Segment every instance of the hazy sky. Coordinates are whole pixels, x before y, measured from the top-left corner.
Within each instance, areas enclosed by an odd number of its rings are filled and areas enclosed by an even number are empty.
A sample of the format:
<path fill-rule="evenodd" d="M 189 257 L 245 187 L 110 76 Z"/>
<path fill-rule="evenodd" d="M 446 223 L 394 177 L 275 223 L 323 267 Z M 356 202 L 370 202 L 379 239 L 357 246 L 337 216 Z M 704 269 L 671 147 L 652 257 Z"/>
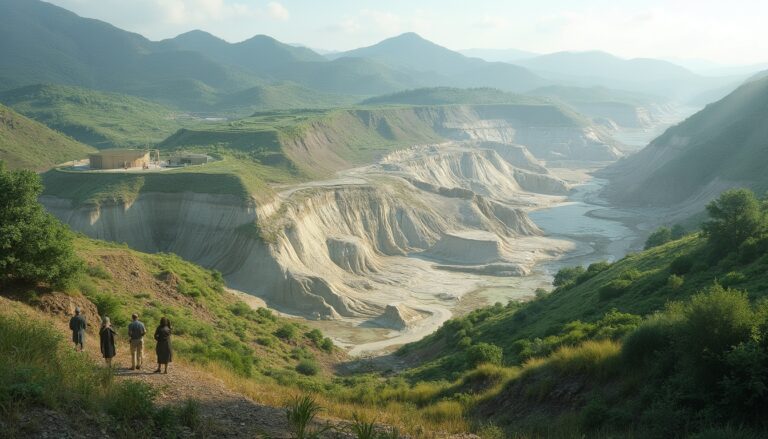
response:
<path fill-rule="evenodd" d="M 566 50 L 602 50 L 626 57 L 648 57 L 702 59 L 731 64 L 750 64 L 768 60 L 768 27 L 764 24 L 768 13 L 768 1 L 763 0 L 507 0 L 230 0 L 48 0 L 83 16 L 105 20 L 119 27 L 140 33 L 152 39 L 163 39 L 194 29 L 202 29 L 232 42 L 240 41 L 256 34 L 267 34 L 287 43 L 300 43 L 314 48 L 343 50 L 372 44 L 382 39 L 409 31 L 417 32 L 426 38 L 451 49 L 482 48 L 514 48 L 539 52 Z"/>

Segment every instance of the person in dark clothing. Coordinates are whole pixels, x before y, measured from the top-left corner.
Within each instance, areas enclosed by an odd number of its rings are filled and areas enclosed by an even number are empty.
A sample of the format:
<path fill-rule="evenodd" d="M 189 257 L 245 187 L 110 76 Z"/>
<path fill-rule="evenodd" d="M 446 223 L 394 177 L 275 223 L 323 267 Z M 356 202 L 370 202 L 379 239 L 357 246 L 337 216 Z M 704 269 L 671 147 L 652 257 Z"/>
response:
<path fill-rule="evenodd" d="M 84 342 L 85 332 L 87 325 L 85 317 L 81 315 L 81 311 L 79 307 L 75 307 L 75 315 L 70 319 L 69 326 L 72 332 L 72 340 L 75 346 L 76 351 L 82 352 L 84 347 Z"/>
<path fill-rule="evenodd" d="M 115 337 L 116 333 L 112 327 L 111 324 L 110 318 L 105 316 L 100 330 L 100 346 L 102 354 L 105 359 L 107 366 L 111 368 L 112 366 L 112 358 L 116 356 Z"/>
<path fill-rule="evenodd" d="M 165 317 L 162 317 L 159 325 L 155 332 L 154 337 L 157 342 L 156 349 L 158 366 L 154 373 L 161 373 L 161 366 L 164 365 L 164 373 L 167 373 L 168 367 L 168 363 L 172 362 L 173 352 L 172 354 L 171 340 L 172 328 L 169 319 Z"/>

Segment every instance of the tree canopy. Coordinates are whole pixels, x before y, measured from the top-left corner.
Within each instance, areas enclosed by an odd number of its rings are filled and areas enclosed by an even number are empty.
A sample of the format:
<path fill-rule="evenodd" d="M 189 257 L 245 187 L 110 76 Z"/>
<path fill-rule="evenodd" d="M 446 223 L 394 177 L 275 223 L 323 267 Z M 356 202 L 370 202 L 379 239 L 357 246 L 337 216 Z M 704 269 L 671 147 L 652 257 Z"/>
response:
<path fill-rule="evenodd" d="M 74 252 L 71 231 L 46 211 L 37 199 L 42 191 L 42 185 L 40 177 L 32 171 L 25 170 L 11 171 L 6 170 L 5 166 L 0 160 L 0 274 L 0 283 L 15 281 L 30 283 L 44 283 L 56 288 L 66 286 L 80 270 L 81 264 Z"/>
<path fill-rule="evenodd" d="M 762 204 L 751 190 L 745 189 L 734 189 L 722 193 L 718 198 L 707 205 L 707 209 L 710 219 L 702 224 L 702 228 L 710 243 L 715 251 L 725 253 L 737 250 L 747 239 L 759 237 L 766 229 L 765 214 L 762 209 Z"/>

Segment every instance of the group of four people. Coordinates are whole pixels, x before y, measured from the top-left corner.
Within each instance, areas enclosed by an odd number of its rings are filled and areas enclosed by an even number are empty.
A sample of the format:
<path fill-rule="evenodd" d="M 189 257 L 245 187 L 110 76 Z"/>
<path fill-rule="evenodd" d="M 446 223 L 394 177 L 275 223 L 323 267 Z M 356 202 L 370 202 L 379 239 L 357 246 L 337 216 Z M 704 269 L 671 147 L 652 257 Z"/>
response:
<path fill-rule="evenodd" d="M 168 318 L 162 317 L 159 325 L 154 334 L 154 338 L 157 342 L 156 351 L 158 366 L 154 373 L 160 373 L 163 365 L 165 374 L 168 369 L 168 363 L 172 362 L 173 353 L 171 343 L 172 327 Z M 137 370 L 141 369 L 143 361 L 144 337 L 147 331 L 145 325 L 138 319 L 138 315 L 134 313 L 131 322 L 128 326 L 128 335 L 130 340 L 131 370 Z M 115 338 L 117 334 L 112 325 L 109 317 L 105 316 L 102 319 L 102 324 L 99 332 L 101 352 L 108 366 L 112 368 L 112 360 L 116 355 L 116 345 Z M 87 323 L 78 306 L 70 321 L 69 326 L 72 332 L 72 339 L 78 352 L 83 350 L 85 334 Z"/>

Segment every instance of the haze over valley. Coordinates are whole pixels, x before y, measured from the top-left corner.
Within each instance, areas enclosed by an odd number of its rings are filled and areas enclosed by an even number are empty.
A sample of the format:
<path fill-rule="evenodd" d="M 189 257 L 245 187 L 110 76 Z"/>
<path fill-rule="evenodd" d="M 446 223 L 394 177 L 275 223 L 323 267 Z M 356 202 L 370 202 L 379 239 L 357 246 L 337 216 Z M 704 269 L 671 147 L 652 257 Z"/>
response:
<path fill-rule="evenodd" d="M 17 352 L 36 322 L 46 329 L 34 336 L 44 351 L 24 341 L 24 354 L 0 364 L 0 427 L 14 437 L 118 437 L 141 423 L 147 437 L 326 437 L 343 432 L 351 437 L 760 437 L 766 430 L 757 415 L 767 402 L 759 389 L 768 374 L 764 342 L 768 213 L 763 195 L 768 188 L 768 77 L 764 58 L 704 61 L 681 46 L 679 55 L 659 45 L 659 57 L 613 55 L 603 47 L 543 50 L 545 43 L 506 47 L 501 37 L 484 49 L 486 32 L 508 33 L 512 25 L 487 20 L 454 51 L 404 27 L 369 45 L 361 27 L 345 27 L 357 47 L 323 45 L 338 28 L 316 30 L 319 41 L 288 44 L 254 29 L 250 37 L 234 42 L 207 31 L 230 19 L 233 33 L 244 26 L 237 14 L 292 25 L 294 7 L 308 13 L 316 6 L 271 2 L 257 7 L 230 2 L 180 1 L 172 26 L 145 21 L 152 39 L 100 20 L 113 14 L 92 1 L 0 0 L 0 186 L 9 195 L 0 198 L 0 309 L 0 351 Z M 162 316 L 172 319 L 176 360 L 166 378 L 123 368 L 129 350 L 118 343 L 117 368 L 96 366 L 99 321 L 110 316 L 119 336 L 134 312 L 154 331 Z M 89 321 L 86 352 L 73 354 L 60 336 L 76 307 Z M 84 427 L 69 419 L 73 400 L 88 408 Z M 167 33 L 182 21 L 201 25 L 171 37 Z M 158 415 L 129 407 L 130 398 L 140 399 Z M 153 6 L 139 1 L 135 10 L 154 18 Z M 366 8 L 358 17 L 386 19 Z M 453 5 L 439 13 L 456 21 Z M 539 33 L 553 26 L 542 14 Z M 38 426 L 41 415 L 54 421 Z"/>

